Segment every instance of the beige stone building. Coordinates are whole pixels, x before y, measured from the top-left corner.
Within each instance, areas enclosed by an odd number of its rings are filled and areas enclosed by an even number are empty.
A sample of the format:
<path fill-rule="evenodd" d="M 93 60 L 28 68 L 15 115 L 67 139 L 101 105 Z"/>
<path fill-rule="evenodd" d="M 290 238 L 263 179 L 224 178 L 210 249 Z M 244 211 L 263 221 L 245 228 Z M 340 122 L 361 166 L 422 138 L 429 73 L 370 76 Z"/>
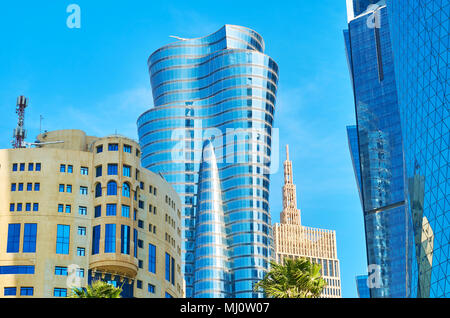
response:
<path fill-rule="evenodd" d="M 72 287 L 85 287 L 94 279 L 101 279 L 123 287 L 123 297 L 184 297 L 184 282 L 181 271 L 181 260 L 180 199 L 176 192 L 161 176 L 141 167 L 139 145 L 133 140 L 117 135 L 100 138 L 88 136 L 80 130 L 62 130 L 44 133 L 38 136 L 39 145 L 34 148 L 7 149 L 0 151 L 0 297 L 63 297 L 69 294 Z"/>
<path fill-rule="evenodd" d="M 297 258 L 304 257 L 315 263 L 321 264 L 322 268 L 321 273 L 327 284 L 320 297 L 327 298 L 341 298 L 341 292 L 340 272 L 339 261 L 337 257 L 336 238 L 335 231 L 321 229 L 308 227 L 301 225 L 300 211 L 297 207 L 296 188 L 293 179 L 292 163 L 289 159 L 289 149 L 286 145 L 286 160 L 284 163 L 284 173 L 285 183 L 283 187 L 283 210 L 280 215 L 280 222 L 273 225 L 275 253 L 276 263 L 282 263 L 285 258 Z"/>

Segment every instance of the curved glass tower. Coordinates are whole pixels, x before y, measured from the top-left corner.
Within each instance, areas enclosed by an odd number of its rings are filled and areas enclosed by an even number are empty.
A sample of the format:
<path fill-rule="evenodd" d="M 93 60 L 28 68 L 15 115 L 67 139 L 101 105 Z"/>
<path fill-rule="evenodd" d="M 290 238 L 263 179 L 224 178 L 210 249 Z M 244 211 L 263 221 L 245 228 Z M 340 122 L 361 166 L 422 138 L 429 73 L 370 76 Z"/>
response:
<path fill-rule="evenodd" d="M 194 39 L 182 39 L 158 49 L 150 56 L 148 63 L 155 107 L 142 114 L 138 120 L 138 131 L 142 152 L 142 165 L 155 172 L 160 172 L 174 187 L 183 200 L 182 256 L 187 297 L 205 296 L 210 288 L 207 283 L 201 284 L 203 277 L 207 281 L 214 271 L 208 272 L 202 269 L 197 276 L 194 269 L 204 266 L 195 260 L 200 251 L 196 251 L 196 237 L 201 238 L 196 231 L 196 217 L 201 215 L 198 210 L 197 193 L 209 193 L 204 189 L 198 189 L 200 164 L 205 140 L 210 140 L 216 156 L 219 182 L 221 187 L 229 256 L 231 297 L 262 297 L 253 291 L 253 284 L 262 278 L 267 270 L 270 257 L 271 233 L 268 199 L 269 191 L 269 173 L 272 139 L 272 128 L 278 79 L 278 66 L 270 57 L 264 54 L 264 42 L 261 36 L 253 30 L 238 26 L 226 25 L 210 36 Z M 216 183 L 210 183 L 210 187 L 216 187 Z M 203 241 L 208 242 L 206 236 Z"/>
<path fill-rule="evenodd" d="M 414 224 L 414 234 L 417 269 L 413 274 L 412 295 L 419 297 L 450 297 L 450 172 L 449 168 L 450 148 L 449 63 L 449 52 L 450 0 L 388 0 L 387 4 L 395 65 L 401 123 L 404 141 L 408 207 Z"/>

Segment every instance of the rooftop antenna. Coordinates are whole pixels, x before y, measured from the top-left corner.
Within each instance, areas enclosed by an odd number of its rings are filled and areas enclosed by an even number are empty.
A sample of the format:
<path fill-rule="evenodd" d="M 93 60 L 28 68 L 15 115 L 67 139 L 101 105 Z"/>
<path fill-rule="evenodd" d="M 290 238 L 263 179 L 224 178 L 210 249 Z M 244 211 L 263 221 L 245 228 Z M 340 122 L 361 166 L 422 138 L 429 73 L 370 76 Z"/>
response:
<path fill-rule="evenodd" d="M 12 144 L 13 148 L 17 149 L 18 148 L 25 148 L 25 145 L 26 131 L 24 128 L 25 109 L 28 105 L 28 100 L 29 99 L 24 96 L 20 96 L 17 98 L 16 113 L 18 116 L 18 123 L 16 128 L 14 129 L 13 134 L 13 138 Z"/>

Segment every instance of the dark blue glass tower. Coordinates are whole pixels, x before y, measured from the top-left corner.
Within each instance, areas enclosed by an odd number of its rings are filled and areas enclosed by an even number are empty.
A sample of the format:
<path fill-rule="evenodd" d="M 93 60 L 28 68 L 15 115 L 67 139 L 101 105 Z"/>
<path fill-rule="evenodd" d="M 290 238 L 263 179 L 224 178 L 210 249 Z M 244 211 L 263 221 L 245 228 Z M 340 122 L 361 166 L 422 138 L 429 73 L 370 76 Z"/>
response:
<path fill-rule="evenodd" d="M 419 297 L 450 297 L 450 171 L 449 167 L 450 149 L 449 60 L 450 0 L 389 0 L 387 2 L 398 92 L 398 99 L 404 144 L 408 206 L 414 225 L 414 236 L 417 267 L 412 274 L 412 295 Z"/>
<path fill-rule="evenodd" d="M 359 7 L 360 12 L 349 12 L 349 20 L 348 29 L 344 34 L 354 93 L 357 124 L 356 129 L 348 128 L 348 133 L 357 181 L 362 201 L 364 216 L 369 277 L 380 274 L 377 282 L 370 286 L 371 297 L 410 297 L 411 249 L 411 226 L 405 203 L 403 148 L 394 69 L 386 7 L 383 1 L 364 1 L 364 5 L 370 5 L 369 10 L 362 10 L 359 3 L 358 7 L 355 0 L 353 8 Z"/>
<path fill-rule="evenodd" d="M 278 79 L 278 66 L 270 57 L 264 54 L 264 42 L 261 36 L 253 30 L 238 26 L 227 25 L 211 35 L 195 39 L 182 39 L 158 49 L 149 57 L 148 64 L 155 107 L 142 114 L 138 120 L 138 131 L 142 152 L 142 165 L 149 169 L 163 174 L 166 180 L 172 184 L 181 197 L 183 206 L 182 217 L 182 257 L 187 297 L 218 297 L 226 294 L 235 297 L 262 297 L 262 293 L 253 292 L 253 284 L 263 278 L 269 264 L 272 238 L 268 201 L 269 191 L 269 174 L 272 140 L 272 128 Z M 218 176 L 213 183 L 207 180 L 198 180 L 205 140 L 211 140 L 211 148 L 215 153 Z M 222 206 L 225 223 L 226 240 L 208 234 L 215 225 L 223 233 L 222 228 L 214 223 L 222 218 L 220 210 L 210 208 L 212 201 L 211 195 L 221 186 L 222 198 L 214 197 L 214 207 Z M 220 250 L 218 256 L 229 254 L 229 272 L 222 262 L 217 276 L 217 268 L 204 262 L 213 262 L 214 249 Z M 210 165 L 212 161 L 206 161 L 203 165 Z M 229 245 L 225 247 L 221 244 L 225 242 Z M 229 285 L 225 277 L 230 277 Z"/>
<path fill-rule="evenodd" d="M 368 287 L 368 276 L 366 275 L 358 275 L 360 276 L 356 276 L 356 281 L 358 297 L 361 298 L 370 298 L 370 291 Z"/>

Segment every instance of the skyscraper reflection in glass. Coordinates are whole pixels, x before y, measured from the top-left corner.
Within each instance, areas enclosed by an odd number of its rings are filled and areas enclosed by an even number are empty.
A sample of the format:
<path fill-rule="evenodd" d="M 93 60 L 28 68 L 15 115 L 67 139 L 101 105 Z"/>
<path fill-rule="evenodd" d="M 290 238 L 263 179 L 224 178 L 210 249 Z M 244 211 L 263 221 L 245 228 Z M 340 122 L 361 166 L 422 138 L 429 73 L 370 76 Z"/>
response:
<path fill-rule="evenodd" d="M 412 275 L 412 295 L 419 297 L 450 297 L 450 171 L 449 167 L 450 149 L 449 60 L 450 0 L 388 0 L 387 4 L 395 67 L 401 123 L 404 141 L 408 207 L 413 221 L 416 259 L 417 265 Z"/>
<path fill-rule="evenodd" d="M 405 190 L 403 170 L 403 148 L 394 69 L 386 7 L 384 1 L 361 1 L 353 0 L 353 6 L 349 6 L 349 17 L 348 30 L 344 31 L 348 59 L 354 93 L 357 124 L 355 128 L 347 128 L 358 187 L 362 201 L 364 216 L 369 277 L 379 274 L 379 280 L 370 286 L 371 297 L 409 297 L 410 290 L 411 254 L 412 230 L 405 203 Z M 366 10 L 361 9 L 362 4 L 367 5 Z"/>
<path fill-rule="evenodd" d="M 254 283 L 263 278 L 269 263 L 272 238 L 268 201 L 269 191 L 269 171 L 272 148 L 272 127 L 278 79 L 278 66 L 270 57 L 264 54 L 264 42 L 261 36 L 253 30 L 238 26 L 226 25 L 209 36 L 193 39 L 182 39 L 158 49 L 150 56 L 148 63 L 155 107 L 142 114 L 138 120 L 138 131 L 142 152 L 142 165 L 151 170 L 161 173 L 176 189 L 183 202 L 182 256 L 187 297 L 262 297 L 262 294 L 253 292 Z M 218 180 L 198 180 L 203 152 L 215 151 Z M 229 257 L 227 262 L 220 263 L 219 276 L 213 267 L 222 254 Z M 226 235 L 226 240 L 221 236 L 207 235 L 213 228 Z M 224 228 L 214 221 L 222 219 L 219 207 L 223 209 Z M 218 258 L 213 260 L 214 249 L 218 249 Z M 222 193 L 221 197 L 216 196 L 215 192 L 219 187 Z M 205 140 L 211 140 L 208 148 L 204 150 Z M 207 161 L 203 164 L 211 165 L 212 161 Z"/>

